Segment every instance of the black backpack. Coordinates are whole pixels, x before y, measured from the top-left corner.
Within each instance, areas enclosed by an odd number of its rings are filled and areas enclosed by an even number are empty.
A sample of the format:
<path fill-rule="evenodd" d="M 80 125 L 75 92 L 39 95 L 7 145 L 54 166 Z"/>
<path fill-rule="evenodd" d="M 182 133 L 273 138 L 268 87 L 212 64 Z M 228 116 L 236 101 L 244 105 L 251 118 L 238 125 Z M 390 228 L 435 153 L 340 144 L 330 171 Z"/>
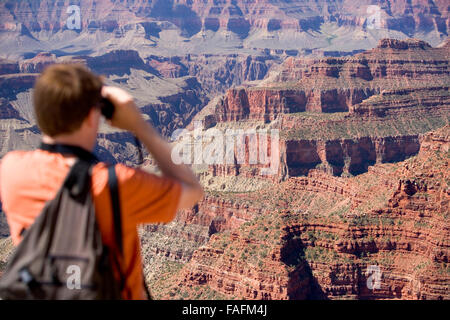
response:
<path fill-rule="evenodd" d="M 48 151 L 76 155 L 78 159 L 71 169 L 55 198 L 47 203 L 42 212 L 29 229 L 25 231 L 22 241 L 9 261 L 5 271 L 0 279 L 0 299 L 17 299 L 64 300 L 81 299 L 85 300 L 98 299 L 104 300 L 121 299 L 121 291 L 124 287 L 125 279 L 120 268 L 120 259 L 122 259 L 122 232 L 117 180 L 114 166 L 109 167 L 109 184 L 111 195 L 113 211 L 115 236 L 118 250 L 120 254 L 112 254 L 112 250 L 103 244 L 100 231 L 96 221 L 95 210 L 91 193 L 91 168 L 98 161 L 95 156 L 81 148 L 63 145 L 50 145 L 42 144 L 40 148 Z M 120 275 L 120 282 L 115 279 L 112 263 Z"/>

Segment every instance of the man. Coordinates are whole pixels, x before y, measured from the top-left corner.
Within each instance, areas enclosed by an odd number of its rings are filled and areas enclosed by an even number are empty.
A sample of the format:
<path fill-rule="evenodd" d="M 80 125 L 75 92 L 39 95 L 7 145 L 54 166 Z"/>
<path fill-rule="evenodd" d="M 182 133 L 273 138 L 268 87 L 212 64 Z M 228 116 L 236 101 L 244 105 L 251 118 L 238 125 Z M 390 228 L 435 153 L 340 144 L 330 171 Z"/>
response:
<path fill-rule="evenodd" d="M 115 166 L 118 181 L 122 215 L 123 241 L 123 260 L 121 268 L 126 278 L 125 287 L 121 295 L 126 299 L 145 299 L 139 241 L 136 226 L 146 223 L 166 223 L 171 221 L 178 210 L 193 207 L 203 196 L 203 191 L 194 174 L 187 166 L 174 164 L 171 158 L 171 149 L 150 124 L 145 121 L 129 94 L 119 88 L 103 86 L 102 80 L 81 65 L 66 65 L 49 66 L 37 80 L 34 93 L 34 108 L 38 125 L 43 134 L 43 142 L 49 144 L 63 144 L 75 146 L 91 152 L 95 146 L 101 115 L 99 102 L 102 97 L 109 99 L 115 106 L 115 112 L 109 124 L 117 128 L 130 131 L 140 139 L 157 163 L 162 173 L 161 177 L 119 164 Z M 22 231 L 28 229 L 42 210 L 46 202 L 54 198 L 75 160 L 74 156 L 67 156 L 38 149 L 34 151 L 14 151 L 7 154 L 2 160 L 0 170 L 0 197 L 7 219 L 14 244 L 20 243 Z M 108 183 L 108 167 L 104 162 L 94 165 L 92 172 L 92 191 L 98 224 L 105 245 L 115 248 L 112 208 Z"/>

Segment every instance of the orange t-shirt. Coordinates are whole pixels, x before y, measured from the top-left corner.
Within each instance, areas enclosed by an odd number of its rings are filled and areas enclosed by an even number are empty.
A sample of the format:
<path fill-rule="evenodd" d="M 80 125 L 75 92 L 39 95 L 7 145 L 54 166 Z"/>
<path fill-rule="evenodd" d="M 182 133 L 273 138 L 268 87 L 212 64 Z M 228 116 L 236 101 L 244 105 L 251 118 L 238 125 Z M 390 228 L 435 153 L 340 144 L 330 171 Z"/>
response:
<path fill-rule="evenodd" d="M 119 164 L 115 166 L 118 182 L 122 216 L 124 265 L 120 266 L 127 280 L 123 294 L 124 299 L 141 299 L 145 298 L 144 292 L 140 246 L 137 230 L 137 225 L 149 223 L 169 223 L 175 216 L 181 192 L 181 184 L 174 180 L 155 175 Z M 60 154 L 39 150 L 33 151 L 16 151 L 8 153 L 2 160 L 0 164 L 0 198 L 10 229 L 13 242 L 16 246 L 21 240 L 20 233 L 23 228 L 28 229 L 43 209 L 46 202 L 53 199 L 60 188 L 70 168 L 67 158 Z M 114 236 L 113 216 L 108 181 L 108 168 L 106 163 L 100 163 L 93 166 L 92 177 L 92 190 L 98 225 L 105 245 L 116 248 Z"/>

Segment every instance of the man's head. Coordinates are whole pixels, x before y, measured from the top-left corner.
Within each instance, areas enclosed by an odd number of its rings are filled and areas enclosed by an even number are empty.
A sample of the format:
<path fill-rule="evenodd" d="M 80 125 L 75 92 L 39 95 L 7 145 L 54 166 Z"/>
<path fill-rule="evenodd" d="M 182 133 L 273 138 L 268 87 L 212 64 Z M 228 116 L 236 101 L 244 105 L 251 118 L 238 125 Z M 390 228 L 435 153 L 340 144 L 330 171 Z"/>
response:
<path fill-rule="evenodd" d="M 100 117 L 100 111 L 98 107 L 101 97 L 101 92 L 103 84 L 101 78 L 95 75 L 81 65 L 67 64 L 56 64 L 47 68 L 38 79 L 35 85 L 34 96 L 34 107 L 38 125 L 42 132 L 47 136 L 53 139 L 75 136 L 74 138 L 85 139 L 89 139 L 89 145 L 95 145 L 95 141 L 98 129 L 98 125 Z"/>

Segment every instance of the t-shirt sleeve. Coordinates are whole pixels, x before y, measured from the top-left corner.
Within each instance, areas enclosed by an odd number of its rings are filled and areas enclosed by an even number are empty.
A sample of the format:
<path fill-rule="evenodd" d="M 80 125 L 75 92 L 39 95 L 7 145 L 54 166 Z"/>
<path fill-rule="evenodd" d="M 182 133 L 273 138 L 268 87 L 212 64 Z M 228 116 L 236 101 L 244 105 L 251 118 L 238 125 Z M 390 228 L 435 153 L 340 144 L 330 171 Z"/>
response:
<path fill-rule="evenodd" d="M 167 223 L 173 220 L 176 214 L 182 189 L 181 183 L 175 180 L 149 173 L 139 169 L 132 168 L 122 165 L 116 165 L 116 171 L 119 182 L 119 189 L 123 213 L 129 219 L 136 224 L 157 223 Z"/>

